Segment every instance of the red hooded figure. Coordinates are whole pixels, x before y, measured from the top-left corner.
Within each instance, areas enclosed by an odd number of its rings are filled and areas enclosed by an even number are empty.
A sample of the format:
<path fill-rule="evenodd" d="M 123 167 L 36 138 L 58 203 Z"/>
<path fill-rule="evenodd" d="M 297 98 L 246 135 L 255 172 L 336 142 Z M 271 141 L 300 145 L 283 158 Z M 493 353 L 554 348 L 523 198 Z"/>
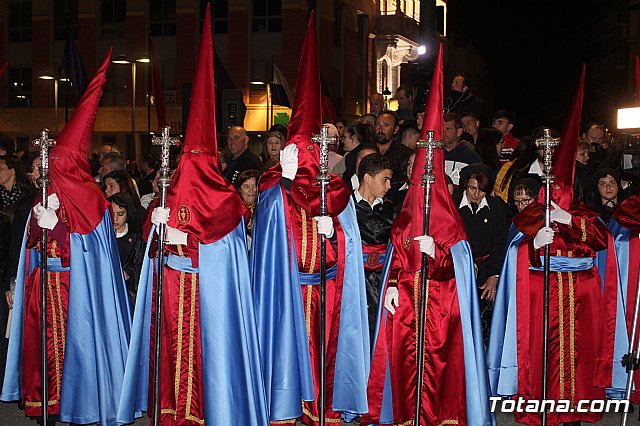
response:
<path fill-rule="evenodd" d="M 163 273 L 161 349 L 160 360 L 160 424 L 165 425 L 228 425 L 239 421 L 253 425 L 264 425 L 268 423 L 266 402 L 259 364 L 259 353 L 251 291 L 244 219 L 247 211 L 239 195 L 219 171 L 215 116 L 214 56 L 210 9 L 207 5 L 194 79 L 189 121 L 181 158 L 167 194 L 167 209 L 156 208 L 152 216 L 153 223 L 167 223 L 166 245 L 167 255 Z M 139 284 L 125 382 L 118 415 L 118 424 L 129 424 L 142 411 L 153 412 L 153 366 L 154 362 L 155 310 L 152 296 L 155 292 L 157 250 L 153 231 Z"/>
<path fill-rule="evenodd" d="M 303 45 L 298 72 L 292 118 L 288 130 L 289 140 L 280 157 L 280 163 L 267 171 L 261 179 L 259 200 L 255 212 L 252 249 L 252 266 L 254 294 L 257 310 L 263 372 L 272 421 L 295 423 L 297 417 L 309 425 L 317 425 L 322 414 L 331 422 L 338 422 L 341 416 L 348 420 L 367 411 L 366 392 L 369 358 L 369 343 L 361 245 L 353 204 L 345 184 L 339 177 L 333 175 L 327 189 L 327 216 L 319 217 L 319 186 L 316 181 L 319 170 L 319 146 L 310 141 L 312 134 L 320 132 L 321 122 L 321 91 L 314 14 L 312 13 Z M 325 413 L 318 413 L 320 365 L 319 328 L 320 234 L 326 235 L 327 284 L 326 315 L 327 332 L 326 369 L 327 385 Z"/>
<path fill-rule="evenodd" d="M 21 255 L 16 281 L 13 318 L 5 378 L 1 399 L 7 401 L 20 399 L 28 416 L 42 416 L 40 321 L 40 274 L 39 257 L 41 228 L 48 228 L 47 253 L 47 342 L 49 413 L 63 422 L 112 424 L 116 414 L 122 384 L 130 330 L 130 316 L 109 206 L 100 188 L 91 176 L 88 158 L 94 124 L 111 56 L 109 52 L 49 154 L 50 181 L 47 209 L 38 202 L 34 208 L 25 236 L 26 246 Z"/>
<path fill-rule="evenodd" d="M 595 212 L 573 197 L 573 181 L 586 69 L 583 67 L 579 85 L 561 133 L 561 141 L 553 155 L 552 174 L 556 177 L 551 186 L 551 226 L 545 228 L 544 187 L 541 191 L 537 202 L 532 203 L 515 216 L 505 262 L 498 285 L 487 355 L 492 394 L 538 400 L 542 399 L 542 374 L 544 275 L 543 261 L 544 247 L 549 244 L 551 253 L 550 270 L 548 372 L 548 400 L 568 400 L 572 407 L 580 400 L 605 399 L 605 390 L 594 386 L 597 358 L 594 354 L 602 338 L 607 338 L 599 331 L 603 314 L 603 289 L 599 272 L 594 261 L 597 252 L 607 249 L 610 237 L 606 227 Z M 570 409 L 570 412 L 550 412 L 547 417 L 548 425 L 578 421 L 596 422 L 602 417 L 601 413 L 590 412 L 582 413 Z M 533 425 L 540 424 L 540 412 L 517 412 L 514 419 L 519 422 Z M 607 265 L 607 278 L 616 276 L 609 269 L 616 267 L 613 254 Z"/>
<path fill-rule="evenodd" d="M 379 315 L 380 323 L 376 336 L 368 393 L 369 399 L 369 413 L 362 418 L 361 424 L 411 424 L 414 417 L 416 380 L 418 313 L 423 251 L 427 253 L 428 265 L 427 294 L 424 342 L 425 346 L 424 375 L 420 423 L 425 425 L 448 424 L 461 424 L 489 425 L 493 422 L 489 411 L 488 386 L 484 358 L 477 292 L 473 275 L 473 261 L 461 218 L 448 190 L 444 169 L 443 149 L 435 148 L 433 161 L 435 180 L 431 190 L 430 201 L 429 236 L 423 236 L 424 192 L 421 176 L 425 173 L 426 147 L 417 149 L 408 192 L 401 211 L 392 228 L 391 241 L 393 248 L 387 256 L 386 274 L 383 278 L 384 307 Z M 425 110 L 425 116 L 420 139 L 425 141 L 427 130 L 433 130 L 435 140 L 441 140 L 443 128 L 443 94 L 442 45 L 440 48 Z"/>

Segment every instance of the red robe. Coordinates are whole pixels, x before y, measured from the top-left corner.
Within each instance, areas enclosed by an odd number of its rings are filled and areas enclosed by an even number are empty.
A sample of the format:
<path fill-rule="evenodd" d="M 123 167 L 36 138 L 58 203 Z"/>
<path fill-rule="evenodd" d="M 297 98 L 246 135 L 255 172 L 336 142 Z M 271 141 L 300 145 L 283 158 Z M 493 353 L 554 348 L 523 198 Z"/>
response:
<path fill-rule="evenodd" d="M 463 343 L 457 291 L 452 257 L 448 248 L 436 243 L 435 260 L 428 256 L 428 268 L 429 272 L 425 326 L 425 354 L 421 422 L 428 425 L 445 424 L 467 424 Z M 393 417 L 397 425 L 412 424 L 415 407 L 417 322 L 421 277 L 420 271 L 404 270 L 405 261 L 402 247 L 394 251 L 386 287 L 398 287 L 399 300 L 395 315 L 388 313 L 386 325 L 382 321 L 374 351 L 368 390 L 369 405 L 370 409 L 367 415 L 362 416 L 361 425 L 379 423 L 386 367 L 385 362 L 388 358 L 393 398 Z"/>
<path fill-rule="evenodd" d="M 23 384 L 22 401 L 27 416 L 33 417 L 42 416 L 40 320 L 40 268 L 38 265 L 32 272 L 25 283 L 23 359 Z M 48 386 L 49 392 L 49 414 L 60 414 L 60 393 L 63 373 L 69 285 L 69 271 L 65 272 L 49 272 L 47 283 Z M 65 223 L 60 219 L 54 229 L 48 232 L 47 252 L 49 258 L 60 258 L 63 267 L 68 267 L 70 258 L 69 232 Z M 40 248 L 40 229 L 33 215 L 29 224 L 27 249 Z"/>
<path fill-rule="evenodd" d="M 569 400 L 572 408 L 581 400 L 605 399 L 605 390 L 594 386 L 594 382 L 603 300 L 600 274 L 593 265 L 590 269 L 573 272 L 552 272 L 550 276 L 548 368 L 548 400 Z M 517 272 L 518 282 L 517 319 L 518 394 L 514 398 L 541 400 L 542 394 L 542 371 L 544 271 L 529 270 L 529 265 L 542 266 L 540 258 L 544 253 L 543 249 L 534 250 L 532 241 L 537 232 L 544 224 L 544 213 L 540 204 L 533 204 L 514 219 L 519 230 L 527 236 L 519 246 Z M 551 255 L 573 258 L 595 258 L 596 252 L 608 248 L 608 231 L 596 214 L 579 206 L 573 206 L 569 211 L 572 215 L 571 225 L 552 222 L 552 227 L 556 231 L 554 242 L 550 245 Z M 574 413 L 548 413 L 547 420 L 549 425 L 576 421 L 595 422 L 603 418 L 601 413 Z M 515 421 L 532 425 L 540 424 L 541 415 L 534 413 L 515 413 Z M 527 275 L 529 280 L 520 279 Z"/>

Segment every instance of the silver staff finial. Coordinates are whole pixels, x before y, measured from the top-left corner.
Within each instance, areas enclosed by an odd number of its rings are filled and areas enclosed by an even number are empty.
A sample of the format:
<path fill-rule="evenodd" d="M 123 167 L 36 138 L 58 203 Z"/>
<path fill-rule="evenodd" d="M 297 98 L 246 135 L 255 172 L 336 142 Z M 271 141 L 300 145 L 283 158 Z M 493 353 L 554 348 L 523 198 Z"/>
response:
<path fill-rule="evenodd" d="M 40 176 L 38 179 L 38 183 L 43 193 L 42 206 L 47 209 L 47 203 L 46 188 L 50 182 L 49 175 L 49 149 L 56 146 L 56 139 L 49 139 L 49 130 L 45 128 L 40 131 L 40 137 L 35 139 L 32 141 L 33 145 L 39 149 L 41 162 L 39 168 Z"/>
<path fill-rule="evenodd" d="M 178 145 L 179 138 L 170 136 L 170 126 L 165 126 L 161 132 L 161 136 L 154 136 L 152 140 L 152 145 L 161 146 L 161 153 L 160 170 L 159 168 L 160 175 L 158 179 L 158 187 L 161 195 L 167 192 L 162 190 L 168 188 L 171 180 L 169 176 L 170 167 L 169 166 L 170 145 Z"/>
<path fill-rule="evenodd" d="M 554 178 L 551 174 L 552 166 L 552 159 L 555 148 L 559 146 L 561 142 L 560 138 L 554 138 L 551 133 L 551 129 L 547 128 L 543 128 L 543 136 L 535 140 L 536 145 L 538 148 L 543 150 L 543 171 L 545 175 L 545 178 L 551 179 L 552 182 Z"/>
<path fill-rule="evenodd" d="M 442 148 L 442 142 L 435 140 L 434 130 L 427 130 L 426 136 L 426 140 L 419 140 L 417 144 L 417 148 L 426 148 L 425 173 L 421 176 L 422 180 L 422 185 L 426 187 L 427 183 L 432 184 L 435 182 L 435 176 L 433 173 L 434 167 L 433 160 L 434 154 L 434 150 L 438 148 Z"/>

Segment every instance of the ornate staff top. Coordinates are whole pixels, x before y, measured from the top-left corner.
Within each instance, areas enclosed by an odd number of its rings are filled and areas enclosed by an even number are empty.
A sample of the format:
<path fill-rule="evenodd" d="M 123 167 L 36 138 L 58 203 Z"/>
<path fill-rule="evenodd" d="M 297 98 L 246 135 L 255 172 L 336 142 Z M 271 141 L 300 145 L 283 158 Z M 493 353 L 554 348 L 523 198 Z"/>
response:
<path fill-rule="evenodd" d="M 560 145 L 561 141 L 560 138 L 553 138 L 551 134 L 551 129 L 547 128 L 543 128 L 543 136 L 535 140 L 536 145 L 539 149 L 543 149 L 543 170 L 544 174 L 543 179 L 548 179 L 551 183 L 554 179 L 555 176 L 551 175 L 552 165 L 552 159 L 555 148 Z"/>
<path fill-rule="evenodd" d="M 326 188 L 331 178 L 328 172 L 328 161 L 329 143 L 337 143 L 337 137 L 329 135 L 329 128 L 327 125 L 323 125 L 320 130 L 320 134 L 316 134 L 312 135 L 311 139 L 313 143 L 318 143 L 320 148 L 320 162 L 319 166 L 320 174 L 315 177 L 321 187 L 320 196 L 320 211 L 321 215 L 326 214 L 327 207 L 326 202 Z"/>
<path fill-rule="evenodd" d="M 40 137 L 33 140 L 32 142 L 35 147 L 39 148 L 41 162 L 39 168 L 40 176 L 38 180 L 42 193 L 42 198 L 41 203 L 44 208 L 47 208 L 47 187 L 50 182 L 49 175 L 49 148 L 56 146 L 56 139 L 49 139 L 49 130 L 45 128 L 41 130 Z"/>
<path fill-rule="evenodd" d="M 158 179 L 158 185 L 161 195 L 161 206 L 166 207 L 166 190 L 169 186 L 171 181 L 169 174 L 170 169 L 169 164 L 170 145 L 177 145 L 179 139 L 175 137 L 170 136 L 170 126 L 165 126 L 162 130 L 161 136 L 154 136 L 152 140 L 152 145 L 161 146 L 161 155 L 160 170 L 159 168 L 160 175 Z"/>
<path fill-rule="evenodd" d="M 434 150 L 437 149 L 442 148 L 442 142 L 435 140 L 434 130 L 427 130 L 425 140 L 419 140 L 417 143 L 417 148 L 426 148 L 425 173 L 421 176 L 422 180 L 422 185 L 426 187 L 427 183 L 432 184 L 435 182 L 435 176 L 433 173 L 434 166 L 433 162 L 434 154 Z"/>

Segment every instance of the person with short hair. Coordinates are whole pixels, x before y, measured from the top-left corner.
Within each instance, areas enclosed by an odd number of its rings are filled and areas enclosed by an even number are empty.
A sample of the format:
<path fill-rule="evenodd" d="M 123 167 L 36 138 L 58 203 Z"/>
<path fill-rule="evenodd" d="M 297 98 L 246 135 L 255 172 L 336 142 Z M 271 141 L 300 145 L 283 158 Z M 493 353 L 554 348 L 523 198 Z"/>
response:
<path fill-rule="evenodd" d="M 104 183 L 104 176 L 109 173 L 113 171 L 118 170 L 124 171 L 126 169 L 124 160 L 121 154 L 116 152 L 106 152 L 102 157 L 100 161 L 100 169 L 98 170 L 99 176 L 99 182 Z"/>
<path fill-rule="evenodd" d="M 460 115 L 463 126 L 464 131 L 468 133 L 472 136 L 474 145 L 476 145 L 479 134 L 480 121 L 476 114 L 471 112 L 467 112 Z"/>
<path fill-rule="evenodd" d="M 152 153 L 142 154 L 140 161 L 140 170 L 142 173 L 142 177 L 138 188 L 141 196 L 148 194 L 153 192 L 152 183 L 153 179 L 154 179 L 157 166 L 157 159 Z"/>
<path fill-rule="evenodd" d="M 353 191 L 353 195 L 358 225 L 362 242 L 362 251 L 363 255 L 370 339 L 373 343 L 373 333 L 375 332 L 378 306 L 380 298 L 382 270 L 385 261 L 391 228 L 395 215 L 393 202 L 385 198 L 391 186 L 391 181 L 393 173 L 393 163 L 387 158 L 379 154 L 368 154 L 361 159 L 358 170 L 359 187 Z"/>
<path fill-rule="evenodd" d="M 390 192 L 389 197 L 393 199 L 400 186 L 406 181 L 407 177 L 405 174 L 407 161 L 412 151 L 395 139 L 399 129 L 398 119 L 394 113 L 390 111 L 386 111 L 376 116 L 375 131 L 374 139 L 382 155 L 386 155 L 394 164 L 392 188 Z"/>
<path fill-rule="evenodd" d="M 511 132 L 513 128 L 515 119 L 515 115 L 512 111 L 504 109 L 496 111 L 493 117 L 492 127 L 500 131 L 503 135 L 502 142 L 503 144 L 501 156 L 501 162 L 505 163 L 511 159 L 511 155 L 518 144 L 520 139 L 514 137 Z"/>
<path fill-rule="evenodd" d="M 460 171 L 469 164 L 482 162 L 477 153 L 471 151 L 465 144 L 461 143 L 460 138 L 463 130 L 461 121 L 456 113 L 444 113 L 444 129 L 442 137 L 443 142 L 445 165 L 445 171 L 455 185 L 459 184 Z"/>
<path fill-rule="evenodd" d="M 407 120 L 411 120 L 415 118 L 413 115 L 413 94 L 411 90 L 404 86 L 399 86 L 396 90 L 396 98 L 398 102 L 398 108 L 396 112 L 397 119 L 399 123 Z"/>
<path fill-rule="evenodd" d="M 232 181 L 236 175 L 246 170 L 262 170 L 262 164 L 259 158 L 248 149 L 249 143 L 249 136 L 246 130 L 240 126 L 233 126 L 228 130 L 227 139 L 228 150 L 231 156 L 228 166 L 224 172 L 224 176 L 227 180 Z"/>
<path fill-rule="evenodd" d="M 449 95 L 444 102 L 444 113 L 455 113 L 460 115 L 471 112 L 472 113 L 479 114 L 479 103 L 477 98 L 471 91 L 471 82 L 469 76 L 463 73 L 459 73 L 454 76 L 451 85 L 451 90 Z"/>

